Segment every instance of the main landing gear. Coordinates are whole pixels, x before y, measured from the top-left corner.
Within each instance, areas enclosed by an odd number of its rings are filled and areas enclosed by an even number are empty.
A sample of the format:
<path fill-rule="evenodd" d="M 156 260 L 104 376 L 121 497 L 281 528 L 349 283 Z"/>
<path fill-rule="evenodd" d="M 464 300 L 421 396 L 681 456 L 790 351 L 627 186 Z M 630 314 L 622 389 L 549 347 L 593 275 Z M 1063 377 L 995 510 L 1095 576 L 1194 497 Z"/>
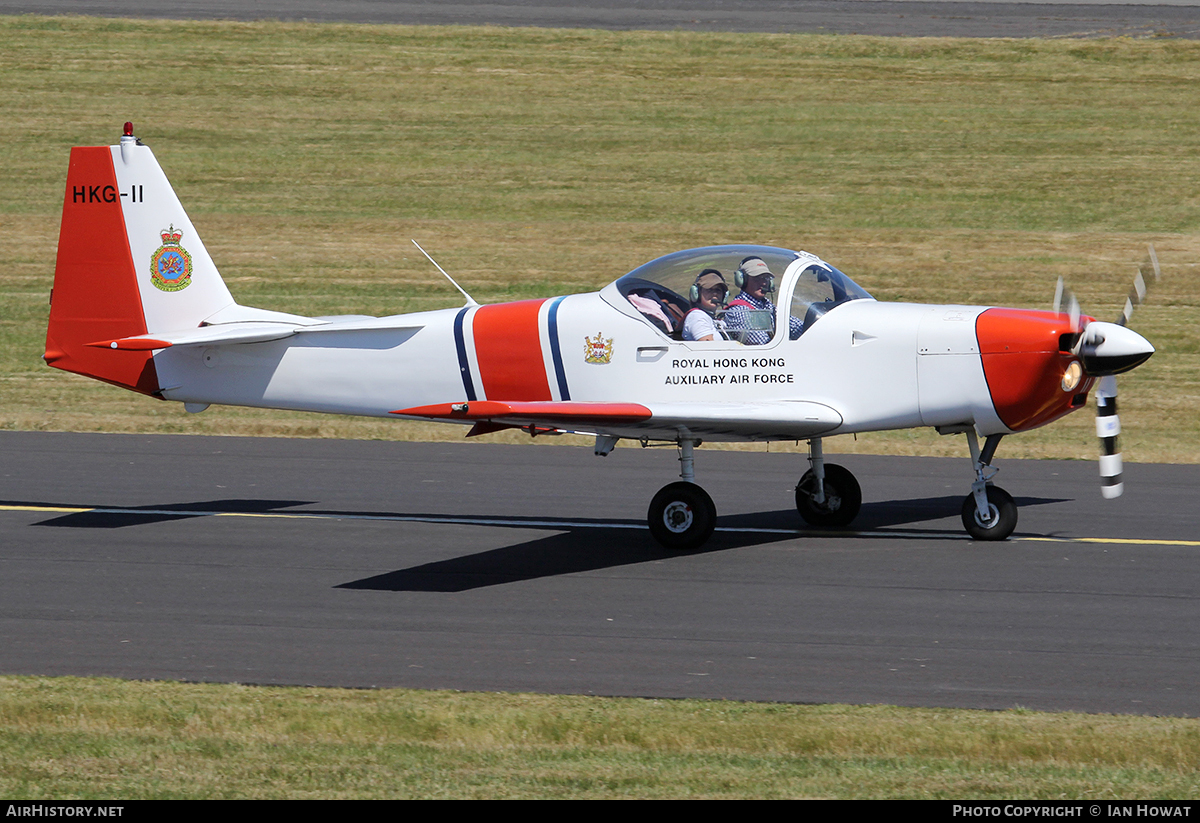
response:
<path fill-rule="evenodd" d="M 848 526 L 856 517 L 861 507 L 862 495 L 859 483 L 850 471 L 839 465 L 824 463 L 821 437 L 808 440 L 812 468 L 804 474 L 795 489 L 795 501 L 797 510 L 804 521 L 810 525 L 823 528 Z"/>
<path fill-rule="evenodd" d="M 699 440 L 680 438 L 679 443 L 682 482 L 671 483 L 660 490 L 651 501 L 647 517 L 650 530 L 655 539 L 667 549 L 675 551 L 690 551 L 704 544 L 715 530 L 716 509 L 711 497 L 704 489 L 694 483 L 694 468 L 693 451 Z"/>
<path fill-rule="evenodd" d="M 716 508 L 709 494 L 694 482 L 694 448 L 701 443 L 698 439 L 681 437 L 677 442 L 680 451 L 681 481 L 668 484 L 656 494 L 650 503 L 647 518 L 651 533 L 660 544 L 673 551 L 688 551 L 698 548 L 708 540 L 715 528 Z M 849 525 L 856 517 L 861 507 L 862 497 L 860 486 L 852 473 L 842 466 L 824 463 L 820 437 L 809 440 L 811 469 L 802 477 L 795 490 L 796 506 L 803 519 L 811 525 L 829 528 Z M 606 442 L 602 448 L 598 440 L 597 453 L 608 453 L 603 448 L 610 448 Z"/>

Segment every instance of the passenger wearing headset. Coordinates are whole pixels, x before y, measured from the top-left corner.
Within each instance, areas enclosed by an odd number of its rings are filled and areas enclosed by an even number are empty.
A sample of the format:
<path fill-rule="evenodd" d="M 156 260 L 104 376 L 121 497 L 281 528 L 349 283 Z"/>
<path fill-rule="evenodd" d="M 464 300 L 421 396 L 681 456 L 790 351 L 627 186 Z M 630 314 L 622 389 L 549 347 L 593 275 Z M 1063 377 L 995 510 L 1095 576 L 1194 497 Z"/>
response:
<path fill-rule="evenodd" d="M 774 276 L 765 262 L 760 258 L 751 256 L 743 259 L 740 267 L 735 274 L 735 283 L 741 290 L 739 296 L 730 302 L 725 317 L 726 328 L 737 333 L 732 336 L 747 345 L 762 345 L 768 343 L 773 335 L 776 316 L 776 305 L 766 296 L 774 291 Z M 803 324 L 799 318 L 789 317 L 789 339 L 794 340 L 799 338 Z"/>
<path fill-rule="evenodd" d="M 728 294 L 728 287 L 720 271 L 709 268 L 700 272 L 690 290 L 689 297 L 692 307 L 685 317 L 682 332 L 682 340 L 705 341 L 726 339 L 723 316 L 725 300 Z"/>

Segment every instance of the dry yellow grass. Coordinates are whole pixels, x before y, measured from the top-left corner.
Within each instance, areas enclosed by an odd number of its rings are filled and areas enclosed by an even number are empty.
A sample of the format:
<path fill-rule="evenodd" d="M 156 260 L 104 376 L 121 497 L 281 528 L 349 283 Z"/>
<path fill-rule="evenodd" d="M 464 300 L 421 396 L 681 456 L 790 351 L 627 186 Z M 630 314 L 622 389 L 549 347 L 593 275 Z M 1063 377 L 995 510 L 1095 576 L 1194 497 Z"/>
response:
<path fill-rule="evenodd" d="M 666 701 L 542 695 L 250 687 L 234 685 L 123 682 L 97 679 L 0 678 L 0 792 L 6 797 L 400 798 L 405 797 L 555 798 L 726 798 L 749 797 L 1045 799 L 1187 798 L 1196 796 L 1200 727 L 1195 719 L 830 705 L 806 706 L 689 700 Z"/>

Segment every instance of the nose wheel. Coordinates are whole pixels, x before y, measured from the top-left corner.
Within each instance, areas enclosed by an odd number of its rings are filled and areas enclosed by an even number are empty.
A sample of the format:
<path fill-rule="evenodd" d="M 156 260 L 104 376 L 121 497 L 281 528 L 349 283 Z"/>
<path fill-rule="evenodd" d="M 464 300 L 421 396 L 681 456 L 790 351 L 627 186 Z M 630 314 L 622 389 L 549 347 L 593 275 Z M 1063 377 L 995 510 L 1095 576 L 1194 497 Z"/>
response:
<path fill-rule="evenodd" d="M 652 499 L 648 512 L 648 524 L 653 537 L 666 548 L 675 551 L 687 551 L 697 548 L 706 542 L 714 531 L 716 516 L 716 508 L 709 494 L 699 486 L 690 482 L 675 482 L 664 487 Z"/>
<path fill-rule="evenodd" d="M 1014 530 L 1018 520 L 1017 507 L 1011 495 L 999 487 L 988 485 L 986 489 L 986 514 L 981 512 L 973 493 L 966 496 L 962 506 L 961 516 L 964 527 L 970 536 L 977 540 L 997 541 L 1006 539 Z"/>

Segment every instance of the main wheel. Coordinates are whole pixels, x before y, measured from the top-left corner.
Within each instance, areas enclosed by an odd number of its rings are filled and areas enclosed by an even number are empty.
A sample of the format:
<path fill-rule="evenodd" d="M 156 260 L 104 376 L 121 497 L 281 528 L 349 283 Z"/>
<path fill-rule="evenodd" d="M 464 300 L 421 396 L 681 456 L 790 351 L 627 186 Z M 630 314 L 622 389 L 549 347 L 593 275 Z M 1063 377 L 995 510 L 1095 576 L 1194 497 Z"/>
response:
<path fill-rule="evenodd" d="M 697 548 L 705 543 L 711 535 L 715 527 L 716 511 L 714 503 L 706 491 L 697 485 L 689 482 L 675 482 L 661 489 L 651 501 L 648 512 L 648 522 L 651 533 L 659 543 L 670 550 L 685 551 Z"/>
<path fill-rule="evenodd" d="M 979 540 L 999 541 L 1008 538 L 1014 530 L 1018 519 L 1017 507 L 1012 497 L 1001 488 L 989 485 L 986 489 L 989 516 L 985 519 L 980 516 L 973 493 L 966 496 L 962 508 L 962 521 L 965 528 L 972 538 Z"/>
<path fill-rule="evenodd" d="M 842 466 L 834 464 L 826 464 L 824 468 L 825 501 L 818 505 L 814 499 L 817 489 L 817 477 L 811 469 L 802 477 L 795 490 L 796 507 L 802 518 L 810 525 L 821 527 L 841 527 L 849 525 L 856 517 L 861 507 L 862 495 L 860 486 L 853 474 Z"/>

